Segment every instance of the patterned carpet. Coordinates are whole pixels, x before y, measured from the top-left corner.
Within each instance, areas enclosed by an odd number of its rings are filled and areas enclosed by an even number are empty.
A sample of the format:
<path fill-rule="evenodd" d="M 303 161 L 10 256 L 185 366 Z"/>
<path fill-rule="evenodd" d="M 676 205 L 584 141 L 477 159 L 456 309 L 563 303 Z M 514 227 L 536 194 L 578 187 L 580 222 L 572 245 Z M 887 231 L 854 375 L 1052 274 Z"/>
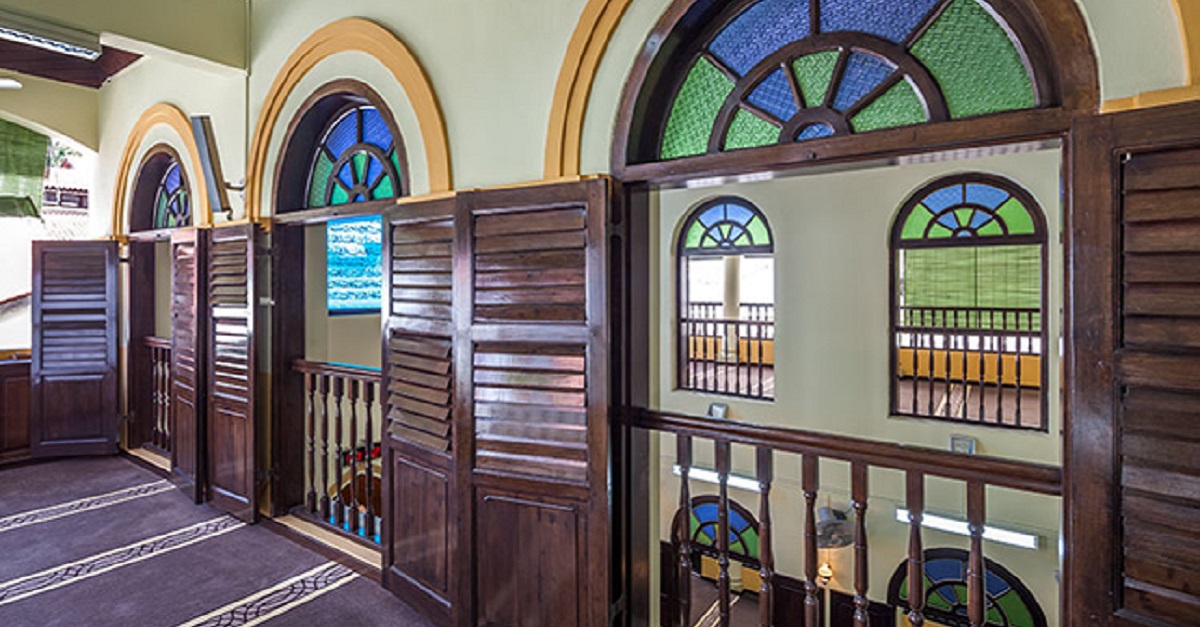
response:
<path fill-rule="evenodd" d="M 260 526 L 248 526 L 205 505 L 198 506 L 166 481 L 122 458 L 64 460 L 0 470 L 0 625 L 7 627 L 67 625 L 97 627 L 133 626 L 244 627 L 253 625 L 296 626 L 329 623 L 348 625 L 424 626 L 430 624 L 371 580 Z"/>

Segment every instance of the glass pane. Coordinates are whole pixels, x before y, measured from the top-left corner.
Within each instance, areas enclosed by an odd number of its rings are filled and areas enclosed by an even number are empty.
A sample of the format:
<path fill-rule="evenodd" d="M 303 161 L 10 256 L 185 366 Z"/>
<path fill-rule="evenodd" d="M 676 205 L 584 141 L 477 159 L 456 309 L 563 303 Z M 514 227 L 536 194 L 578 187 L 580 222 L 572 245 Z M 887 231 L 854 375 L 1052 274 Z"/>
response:
<path fill-rule="evenodd" d="M 774 261 L 773 256 L 743 256 L 740 261 L 739 272 L 739 300 L 741 304 L 775 304 L 775 284 Z"/>
<path fill-rule="evenodd" d="M 779 142 L 780 128 L 743 109 L 739 109 L 734 116 L 725 140 L 724 150 L 733 150 L 770 145 Z"/>
<path fill-rule="evenodd" d="M 706 59 L 700 58 L 689 73 L 673 103 L 665 130 L 660 154 L 663 159 L 671 159 L 702 154 L 707 152 L 709 138 L 721 107 L 735 85 L 730 80 Z"/>
<path fill-rule="evenodd" d="M 894 71 L 894 67 L 876 57 L 858 52 L 854 52 L 849 55 L 842 79 L 838 87 L 832 106 L 839 111 L 846 111 L 869 93 Z"/>
<path fill-rule="evenodd" d="M 810 35 L 808 0 L 762 0 L 745 11 L 726 26 L 724 30 L 715 37 L 709 48 L 714 55 L 737 74 L 744 75 L 772 52 L 787 44 Z"/>
<path fill-rule="evenodd" d="M 724 301 L 725 287 L 725 257 L 691 257 L 687 259 L 687 278 L 688 282 L 686 295 L 689 302 L 711 302 L 720 303 Z"/>
<path fill-rule="evenodd" d="M 875 130 L 918 124 L 928 121 L 924 104 L 914 88 L 906 79 L 895 85 L 852 118 L 851 125 L 855 132 L 867 132 Z"/>
<path fill-rule="evenodd" d="M 939 0 L 822 0 L 821 5 L 821 32 L 848 31 L 857 31 L 869 33 L 897 43 L 903 42 L 930 11 L 938 4 Z"/>
<path fill-rule="evenodd" d="M 379 111 L 373 107 L 364 107 L 362 111 L 363 121 L 363 142 L 376 146 L 386 153 L 391 147 L 393 140 L 391 132 Z"/>
<path fill-rule="evenodd" d="M 1012 198 L 1007 202 L 997 211 L 997 215 L 1004 221 L 1008 229 L 1009 234 L 1031 234 L 1035 232 L 1034 222 L 1027 209 L 1017 198 Z"/>
<path fill-rule="evenodd" d="M 328 308 L 331 313 L 376 312 L 380 310 L 382 303 L 383 269 L 382 264 L 382 220 L 377 215 L 332 221 L 327 224 L 327 294 Z"/>
<path fill-rule="evenodd" d="M 777 69 L 766 77 L 751 93 L 747 99 L 750 103 L 772 115 L 781 121 L 787 121 L 798 111 L 794 95 L 790 84 L 782 69 Z"/>
<path fill-rule="evenodd" d="M 839 54 L 838 50 L 830 50 L 807 55 L 799 58 L 793 62 L 793 68 L 800 86 L 803 97 L 807 107 L 812 108 L 822 106 L 826 97 Z"/>

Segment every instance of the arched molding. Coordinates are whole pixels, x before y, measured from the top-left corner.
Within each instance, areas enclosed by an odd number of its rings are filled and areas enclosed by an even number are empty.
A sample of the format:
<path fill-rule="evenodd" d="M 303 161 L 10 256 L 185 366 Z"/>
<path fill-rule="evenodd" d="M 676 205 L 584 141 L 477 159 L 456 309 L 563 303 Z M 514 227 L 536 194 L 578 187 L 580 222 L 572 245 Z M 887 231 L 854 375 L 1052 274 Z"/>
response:
<path fill-rule="evenodd" d="M 1131 97 L 1109 100 L 1103 103 L 1103 112 L 1113 112 L 1159 106 L 1200 99 L 1200 0 L 1171 0 L 1178 21 L 1187 79 L 1183 86 L 1144 92 Z"/>
<path fill-rule="evenodd" d="M 293 51 L 274 80 L 261 108 L 252 138 L 246 189 L 247 217 L 252 221 L 261 221 L 265 173 L 273 134 L 288 101 L 302 79 L 323 60 L 341 53 L 358 52 L 372 57 L 385 67 L 402 87 L 415 113 L 426 155 L 430 193 L 438 193 L 453 190 L 449 145 L 446 128 L 438 100 L 427 75 L 417 59 L 403 42 L 382 26 L 361 18 L 347 18 L 326 25 L 312 34 Z"/>
<path fill-rule="evenodd" d="M 556 84 L 546 141 L 544 176 L 547 180 L 580 175 L 581 148 L 584 121 L 596 74 L 609 44 L 623 16 L 634 0 L 588 0 L 570 40 Z"/>
<path fill-rule="evenodd" d="M 119 164 L 115 183 L 112 219 L 112 234 L 117 237 L 128 235 L 128 214 L 133 182 L 138 173 L 135 168 L 142 145 L 156 127 L 164 126 L 177 136 L 182 145 L 192 172 L 198 173 L 203 171 L 199 149 L 196 143 L 188 117 L 178 107 L 165 103 L 158 103 L 147 109 L 135 123 L 127 139 Z M 205 185 L 196 185 L 192 191 L 195 202 L 193 208 L 195 226 L 208 226 L 213 223 L 211 208 Z"/>

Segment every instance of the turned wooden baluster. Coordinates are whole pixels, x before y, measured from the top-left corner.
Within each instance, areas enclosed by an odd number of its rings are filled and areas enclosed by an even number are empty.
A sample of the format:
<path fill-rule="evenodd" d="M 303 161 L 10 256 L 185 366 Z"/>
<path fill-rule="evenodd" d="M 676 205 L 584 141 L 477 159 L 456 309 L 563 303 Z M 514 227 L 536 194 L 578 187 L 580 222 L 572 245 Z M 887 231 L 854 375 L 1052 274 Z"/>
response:
<path fill-rule="evenodd" d="M 967 487 L 967 516 L 970 535 L 970 551 L 967 574 L 968 594 L 968 616 L 971 627 L 984 627 L 986 613 L 984 592 L 985 572 L 982 543 L 985 526 L 986 510 L 986 485 L 979 482 L 968 482 Z"/>
<path fill-rule="evenodd" d="M 360 511 L 357 486 L 358 468 L 357 406 L 359 397 L 359 382 L 355 380 L 347 380 L 350 416 L 349 427 L 350 433 L 348 447 L 350 458 L 350 493 L 349 514 L 350 532 L 357 534 L 359 529 L 359 515 Z"/>
<path fill-rule="evenodd" d="M 855 512 L 855 540 L 854 553 L 855 561 L 854 584 L 855 592 L 854 603 L 855 607 L 854 618 L 856 627 L 869 627 L 869 602 L 867 596 L 869 584 L 869 560 L 866 524 L 868 489 L 868 466 L 861 462 L 854 462 L 851 469 L 851 495 L 853 508 Z"/>
<path fill-rule="evenodd" d="M 679 504 L 680 518 L 678 560 L 678 585 L 679 623 L 680 627 L 691 627 L 691 571 L 692 573 L 690 540 L 691 528 L 691 500 L 689 490 L 689 477 L 692 460 L 692 441 L 690 436 L 677 435 L 677 460 L 680 467 L 680 489 Z"/>
<path fill-rule="evenodd" d="M 818 574 L 818 556 L 816 520 L 816 499 L 818 494 L 820 458 L 814 454 L 805 454 L 802 459 L 802 485 L 805 501 L 806 515 L 804 545 L 805 583 L 805 618 L 804 627 L 821 627 L 819 587 L 817 582 Z"/>
<path fill-rule="evenodd" d="M 906 506 L 909 511 L 910 530 L 907 575 L 908 589 L 909 621 L 912 627 L 922 627 L 925 622 L 924 612 L 926 600 L 923 547 L 921 527 L 924 513 L 925 494 L 923 473 L 909 470 L 906 474 Z"/>
<path fill-rule="evenodd" d="M 313 373 L 304 374 L 307 399 L 308 440 L 307 444 L 308 460 L 308 488 L 306 496 L 306 505 L 309 512 L 315 513 L 317 509 L 316 484 L 316 403 L 315 394 L 317 386 L 317 375 Z"/>
<path fill-rule="evenodd" d="M 321 457 L 322 477 L 320 507 L 321 516 L 323 521 L 328 521 L 330 517 L 330 501 L 328 493 L 332 472 L 330 466 L 332 462 L 329 453 L 329 411 L 328 402 L 330 387 L 329 377 L 325 375 L 320 375 L 320 395 L 322 408 L 321 443 Z"/>
<path fill-rule="evenodd" d="M 770 627 L 773 623 L 773 588 L 774 564 L 771 540 L 771 526 L 770 495 L 773 478 L 773 462 L 772 449 L 760 446 L 757 450 L 757 475 L 760 494 L 759 521 L 758 531 L 759 542 L 760 575 L 761 581 L 759 595 L 759 627 Z"/>
<path fill-rule="evenodd" d="M 343 441 L 343 404 L 344 380 L 338 376 L 333 376 L 333 398 L 336 411 L 335 417 L 334 440 L 334 448 L 336 460 L 336 472 L 334 483 L 337 502 L 333 512 L 336 524 L 341 528 L 345 522 L 345 504 L 342 498 L 342 478 L 344 474 L 343 456 L 344 452 Z"/>
<path fill-rule="evenodd" d="M 726 441 L 715 441 L 714 446 L 719 485 L 718 490 L 718 586 L 719 592 L 718 601 L 721 627 L 728 627 L 730 618 L 731 598 L 729 566 L 729 538 L 730 534 L 729 515 L 728 481 L 731 463 L 731 444 Z"/>
<path fill-rule="evenodd" d="M 373 507 L 373 426 L 372 411 L 375 400 L 375 382 L 365 382 L 363 399 L 365 407 L 366 461 L 365 477 L 366 477 L 365 499 L 367 511 L 364 531 L 367 539 L 373 539 L 375 535 L 375 519 L 376 513 Z"/>

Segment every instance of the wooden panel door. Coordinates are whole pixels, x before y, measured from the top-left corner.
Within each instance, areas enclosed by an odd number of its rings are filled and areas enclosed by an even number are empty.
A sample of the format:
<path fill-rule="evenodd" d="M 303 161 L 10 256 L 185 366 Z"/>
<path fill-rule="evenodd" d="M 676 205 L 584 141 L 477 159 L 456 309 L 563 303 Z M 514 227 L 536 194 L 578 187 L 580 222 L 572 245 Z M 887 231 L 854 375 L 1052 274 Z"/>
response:
<path fill-rule="evenodd" d="M 174 481 L 198 503 L 204 497 L 205 429 L 205 383 L 206 327 L 200 323 L 200 315 L 205 309 L 206 295 L 206 230 L 184 229 L 171 234 L 171 369 L 170 386 L 172 449 L 172 472 Z"/>
<path fill-rule="evenodd" d="M 1070 254 L 1071 289 L 1070 416 L 1067 440 L 1067 536 L 1070 541 L 1067 599 L 1072 625 L 1195 625 L 1200 613 L 1200 548 L 1196 536 L 1200 514 L 1200 124 L 1200 106 L 1192 104 L 1081 121 L 1074 131 L 1074 189 Z"/>
<path fill-rule="evenodd" d="M 109 241 L 83 242 L 33 242 L 32 334 L 33 338 L 32 359 L 31 455 L 35 457 L 115 454 L 118 448 L 117 299 L 117 243 Z"/>
<path fill-rule="evenodd" d="M 389 293 L 383 344 L 386 464 L 384 481 L 386 497 L 383 536 L 383 582 L 388 588 L 441 624 L 453 623 L 465 559 L 458 553 L 456 499 L 460 491 L 455 480 L 456 464 L 452 421 L 454 368 L 452 304 L 454 276 L 455 198 L 399 206 L 385 216 L 385 249 L 391 255 L 387 270 Z"/>
<path fill-rule="evenodd" d="M 470 539 L 475 555 L 473 614 L 477 625 L 600 627 L 608 622 L 609 602 L 608 458 L 609 364 L 607 224 L 610 193 L 607 179 L 587 182 L 467 194 L 460 201 L 457 244 L 461 255 L 469 259 L 457 279 L 457 388 L 462 410 L 455 425 L 461 436 L 473 441 L 470 482 L 473 493 Z"/>
<path fill-rule="evenodd" d="M 255 354 L 255 300 L 254 261 L 257 229 L 251 224 L 213 228 L 208 237 L 206 266 L 208 327 L 207 390 L 208 415 L 207 434 L 207 466 L 208 494 L 213 504 L 251 523 L 257 519 L 256 445 L 255 430 L 256 373 Z"/>

